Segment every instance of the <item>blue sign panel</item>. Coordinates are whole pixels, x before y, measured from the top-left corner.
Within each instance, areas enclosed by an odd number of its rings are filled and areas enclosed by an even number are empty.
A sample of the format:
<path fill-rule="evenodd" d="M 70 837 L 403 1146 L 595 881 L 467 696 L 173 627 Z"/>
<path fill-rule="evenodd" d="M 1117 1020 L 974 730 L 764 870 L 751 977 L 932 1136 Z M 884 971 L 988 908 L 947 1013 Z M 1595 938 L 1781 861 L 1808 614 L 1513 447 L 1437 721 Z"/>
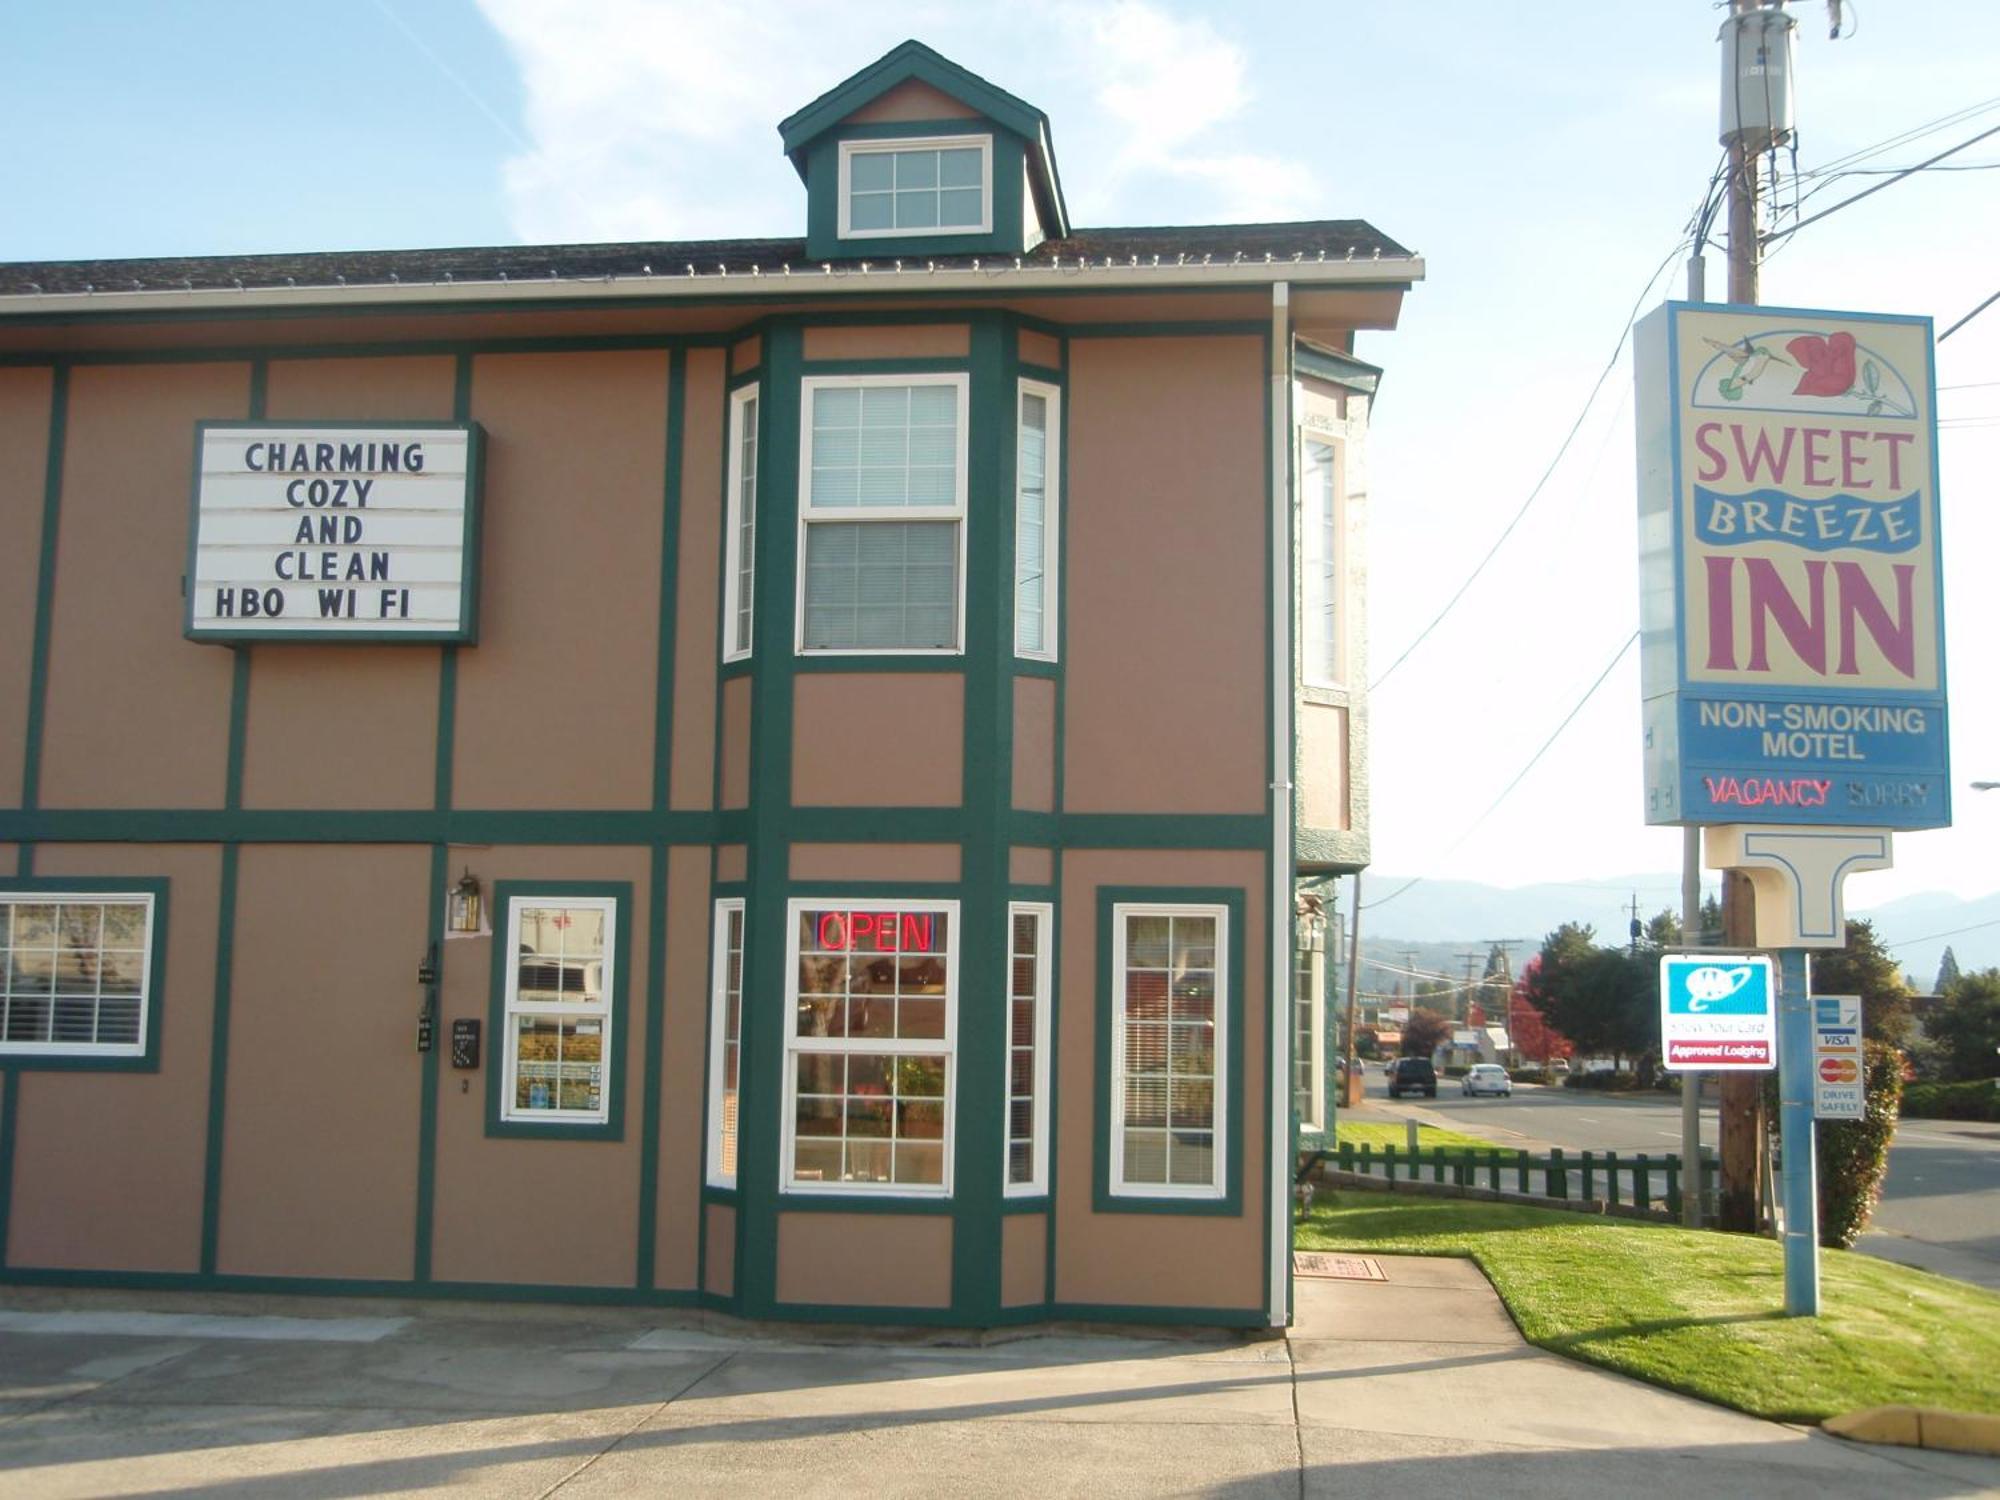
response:
<path fill-rule="evenodd" d="M 1749 823 L 1919 829 L 1949 825 L 1950 804 L 1931 323 L 1926 318 L 1669 302 L 1642 321 L 1635 335 L 1638 405 L 1642 670 L 1648 823 Z"/>

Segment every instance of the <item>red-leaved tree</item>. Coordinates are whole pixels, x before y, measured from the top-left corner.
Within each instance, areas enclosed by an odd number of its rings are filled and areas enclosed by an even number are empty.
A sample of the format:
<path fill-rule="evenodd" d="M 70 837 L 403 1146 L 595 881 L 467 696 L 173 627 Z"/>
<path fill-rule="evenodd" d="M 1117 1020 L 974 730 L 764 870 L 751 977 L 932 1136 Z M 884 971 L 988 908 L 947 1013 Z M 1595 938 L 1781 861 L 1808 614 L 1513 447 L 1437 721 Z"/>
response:
<path fill-rule="evenodd" d="M 1510 1033 L 1514 1045 L 1524 1057 L 1542 1063 L 1558 1058 L 1567 1058 L 1573 1054 L 1573 1045 L 1568 1038 L 1547 1023 L 1538 1007 L 1528 998 L 1532 979 L 1539 966 L 1540 959 L 1537 955 L 1526 963 L 1510 999 Z"/>

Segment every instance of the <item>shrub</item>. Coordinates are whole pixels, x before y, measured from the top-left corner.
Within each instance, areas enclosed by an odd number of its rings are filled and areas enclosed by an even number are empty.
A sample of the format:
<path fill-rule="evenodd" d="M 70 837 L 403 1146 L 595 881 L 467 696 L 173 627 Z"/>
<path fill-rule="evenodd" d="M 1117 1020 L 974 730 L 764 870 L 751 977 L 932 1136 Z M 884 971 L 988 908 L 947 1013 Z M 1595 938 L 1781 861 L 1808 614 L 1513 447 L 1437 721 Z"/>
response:
<path fill-rule="evenodd" d="M 1565 1087 L 1574 1089 L 1609 1092 L 1624 1092 L 1640 1090 L 1641 1086 L 1634 1073 L 1619 1071 L 1600 1070 L 1572 1073 L 1565 1079 Z"/>
<path fill-rule="evenodd" d="M 1928 1083 L 1911 1085 L 1904 1092 L 1901 1111 L 1906 1117 L 1992 1121 L 2000 1121 L 2000 1080 L 1979 1080 L 1952 1084 Z"/>
<path fill-rule="evenodd" d="M 1508 1069 L 1511 1081 L 1541 1084 L 1547 1084 L 1550 1080 L 1550 1076 L 1546 1069 L 1539 1066 L 1530 1065 Z"/>
<path fill-rule="evenodd" d="M 1866 1114 L 1862 1120 L 1823 1120 L 1816 1122 L 1820 1244 L 1829 1248 L 1849 1248 L 1867 1224 L 1879 1200 L 1903 1092 L 1901 1052 L 1884 1043 L 1868 1039 L 1865 1044 Z"/>

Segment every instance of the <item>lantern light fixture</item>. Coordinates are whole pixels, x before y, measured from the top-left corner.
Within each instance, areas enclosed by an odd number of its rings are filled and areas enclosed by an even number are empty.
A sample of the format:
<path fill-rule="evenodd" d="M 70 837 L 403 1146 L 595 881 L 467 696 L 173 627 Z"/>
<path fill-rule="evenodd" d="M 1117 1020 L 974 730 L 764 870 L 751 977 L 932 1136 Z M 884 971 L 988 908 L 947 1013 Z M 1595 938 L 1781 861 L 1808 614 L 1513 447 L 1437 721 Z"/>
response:
<path fill-rule="evenodd" d="M 480 882 L 467 868 L 451 891 L 448 900 L 448 926 L 451 931 L 459 933 L 477 933 L 482 930 L 483 902 Z"/>

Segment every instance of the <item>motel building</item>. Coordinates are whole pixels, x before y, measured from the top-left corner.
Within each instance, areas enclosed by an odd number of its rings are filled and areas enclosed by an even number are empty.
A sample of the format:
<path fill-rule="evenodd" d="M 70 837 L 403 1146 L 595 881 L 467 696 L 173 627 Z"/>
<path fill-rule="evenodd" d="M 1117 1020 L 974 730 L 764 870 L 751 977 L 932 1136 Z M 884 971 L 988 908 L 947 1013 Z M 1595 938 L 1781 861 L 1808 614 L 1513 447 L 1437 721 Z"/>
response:
<path fill-rule="evenodd" d="M 525 1299 L 706 1308 L 748 1319 L 982 1326 L 1074 1319 L 1260 1327 L 1286 1322 L 1294 1151 L 1330 1125 L 1325 926 L 1307 895 L 1368 860 L 1362 585 L 1364 434 L 1378 370 L 1352 357 L 1356 331 L 1390 329 L 1422 263 L 1362 221 L 1088 230 L 1070 224 L 1048 119 L 1021 100 L 911 41 L 799 109 L 778 130 L 802 182 L 803 238 L 0 265 L 0 1020 L 0 1283 Z"/>

